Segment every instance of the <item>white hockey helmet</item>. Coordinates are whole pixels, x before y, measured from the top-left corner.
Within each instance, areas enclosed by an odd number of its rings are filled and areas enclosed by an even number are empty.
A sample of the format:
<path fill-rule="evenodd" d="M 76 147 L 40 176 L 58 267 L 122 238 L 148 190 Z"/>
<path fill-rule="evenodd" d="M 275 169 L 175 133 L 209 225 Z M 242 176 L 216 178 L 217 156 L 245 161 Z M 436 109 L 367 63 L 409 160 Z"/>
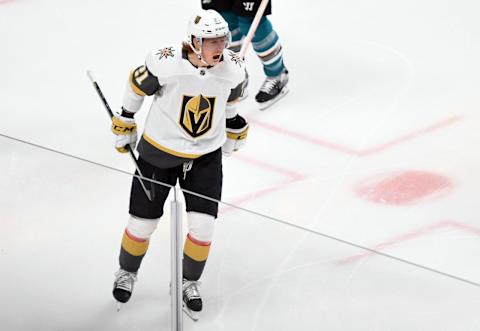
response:
<path fill-rule="evenodd" d="M 211 9 L 207 10 L 200 10 L 193 15 L 192 16 L 189 21 L 187 30 L 188 36 L 187 41 L 191 48 L 197 53 L 193 44 L 193 37 L 196 37 L 200 45 L 200 49 L 199 54 L 201 52 L 202 40 L 205 38 L 215 38 L 227 36 L 227 42 L 225 47 L 228 47 L 231 39 L 231 35 L 229 29 L 228 24 L 220 14 L 214 10 Z"/>

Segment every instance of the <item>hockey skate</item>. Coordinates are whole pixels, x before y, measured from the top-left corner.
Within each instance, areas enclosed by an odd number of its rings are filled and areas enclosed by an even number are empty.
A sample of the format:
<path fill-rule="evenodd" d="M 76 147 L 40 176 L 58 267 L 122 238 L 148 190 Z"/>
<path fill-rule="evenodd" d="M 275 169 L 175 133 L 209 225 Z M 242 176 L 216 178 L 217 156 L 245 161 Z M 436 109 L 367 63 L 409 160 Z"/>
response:
<path fill-rule="evenodd" d="M 280 75 L 272 77 L 267 77 L 261 87 L 255 98 L 261 110 L 265 110 L 284 96 L 288 93 L 288 86 L 287 86 L 289 78 L 288 74 L 288 70 L 285 69 Z"/>
<path fill-rule="evenodd" d="M 116 278 L 114 282 L 113 291 L 113 295 L 117 302 L 117 311 L 120 311 L 121 305 L 129 301 L 134 287 L 134 284 L 137 279 L 137 273 L 129 272 L 120 268 L 115 274 Z"/>
<path fill-rule="evenodd" d="M 199 282 L 195 281 L 190 281 L 183 278 L 183 310 L 191 319 L 195 321 L 199 320 L 199 315 L 202 310 L 202 300 L 198 288 Z"/>

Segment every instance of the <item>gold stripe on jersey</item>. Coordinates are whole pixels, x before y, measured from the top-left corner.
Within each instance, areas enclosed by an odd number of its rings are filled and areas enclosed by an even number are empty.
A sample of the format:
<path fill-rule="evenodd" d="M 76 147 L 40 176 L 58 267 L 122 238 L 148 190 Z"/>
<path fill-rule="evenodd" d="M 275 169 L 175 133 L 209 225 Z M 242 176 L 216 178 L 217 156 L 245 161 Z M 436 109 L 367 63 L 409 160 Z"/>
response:
<path fill-rule="evenodd" d="M 184 153 L 173 150 L 161 145 L 155 141 L 145 133 L 144 132 L 143 137 L 148 143 L 149 143 L 156 148 L 162 151 L 172 155 L 184 158 L 188 158 L 193 159 L 197 158 L 201 156 L 200 154 L 192 154 Z"/>

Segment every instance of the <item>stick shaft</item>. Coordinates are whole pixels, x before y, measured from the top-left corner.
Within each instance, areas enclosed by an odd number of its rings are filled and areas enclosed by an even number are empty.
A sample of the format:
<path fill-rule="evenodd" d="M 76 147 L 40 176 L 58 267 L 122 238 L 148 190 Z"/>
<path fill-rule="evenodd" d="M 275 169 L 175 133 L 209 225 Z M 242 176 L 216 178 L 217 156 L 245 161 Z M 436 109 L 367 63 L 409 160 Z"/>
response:
<path fill-rule="evenodd" d="M 105 97 L 104 96 L 102 91 L 95 78 L 94 79 L 93 71 L 87 71 L 87 75 L 92 83 L 106 110 L 109 115 L 110 120 L 114 115 Z M 132 150 L 128 144 L 125 148 L 126 148 L 131 158 L 135 165 L 135 167 L 140 177 L 144 177 L 139 167 L 137 158 Z M 139 178 L 137 178 L 141 184 L 142 188 L 146 195 L 149 200 L 152 201 L 151 193 L 146 187 L 143 181 Z"/>
<path fill-rule="evenodd" d="M 253 21 L 246 36 L 239 53 L 240 58 L 244 58 L 247 50 L 249 46 L 261 19 L 265 10 L 269 0 L 262 0 L 258 9 L 256 13 Z"/>

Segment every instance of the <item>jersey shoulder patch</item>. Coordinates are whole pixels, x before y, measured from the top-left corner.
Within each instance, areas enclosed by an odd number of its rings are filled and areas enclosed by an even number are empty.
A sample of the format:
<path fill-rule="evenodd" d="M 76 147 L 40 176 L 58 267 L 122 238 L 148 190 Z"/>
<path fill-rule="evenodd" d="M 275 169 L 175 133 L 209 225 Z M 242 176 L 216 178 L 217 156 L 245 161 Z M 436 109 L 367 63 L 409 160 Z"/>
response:
<path fill-rule="evenodd" d="M 176 50 L 171 46 L 170 47 L 166 47 L 159 49 L 156 52 L 155 50 L 155 54 L 158 58 L 158 60 L 167 59 L 170 57 L 174 58 L 174 54 Z"/>
<path fill-rule="evenodd" d="M 233 51 L 227 49 L 224 53 L 224 58 L 226 58 L 226 62 L 227 61 L 241 68 L 245 67 L 244 66 L 244 60 L 240 58 L 240 56 L 236 53 Z"/>
<path fill-rule="evenodd" d="M 240 58 L 238 54 L 228 49 L 224 51 L 224 59 L 225 63 L 228 68 L 227 72 L 228 72 L 231 79 L 235 84 L 235 85 L 241 83 L 245 78 L 245 67 L 244 60 Z"/>
<path fill-rule="evenodd" d="M 178 62 L 178 59 L 181 58 L 181 49 L 171 46 L 165 47 L 153 50 L 148 54 L 145 62 L 147 67 L 150 72 L 158 78 L 161 83 L 163 78 L 168 76 L 171 72 Z"/>

